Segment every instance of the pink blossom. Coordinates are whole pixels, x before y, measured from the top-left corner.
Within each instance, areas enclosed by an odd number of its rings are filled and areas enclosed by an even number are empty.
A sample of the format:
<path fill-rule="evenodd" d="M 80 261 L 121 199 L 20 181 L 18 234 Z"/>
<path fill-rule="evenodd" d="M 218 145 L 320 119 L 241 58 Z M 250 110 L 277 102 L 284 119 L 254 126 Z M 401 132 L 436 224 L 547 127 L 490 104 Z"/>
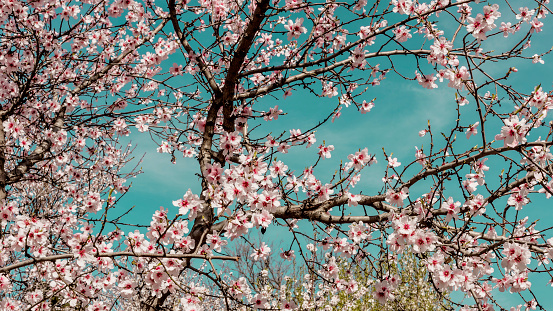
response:
<path fill-rule="evenodd" d="M 393 204 L 399 207 L 403 207 L 404 206 L 404 202 L 403 201 L 408 198 L 408 189 L 404 187 L 400 190 L 396 192 L 395 190 L 389 189 L 386 193 L 386 202 Z"/>
<path fill-rule="evenodd" d="M 504 146 L 515 147 L 520 143 L 524 143 L 527 139 L 525 138 L 527 129 L 526 121 L 523 117 L 520 121 L 518 115 L 513 115 L 508 118 L 503 120 L 505 125 L 501 128 L 501 133 L 496 135 L 495 138 L 497 140 L 504 140 Z"/>
<path fill-rule="evenodd" d="M 534 54 L 532 58 L 533 58 L 532 63 L 536 64 L 537 63 L 544 64 L 544 60 L 542 59 L 540 55 L 536 54 Z"/>
<path fill-rule="evenodd" d="M 330 158 L 331 158 L 331 151 L 335 150 L 333 145 L 324 146 L 326 145 L 321 145 L 318 147 L 319 151 L 318 153 L 323 159 Z"/>
<path fill-rule="evenodd" d="M 173 201 L 173 205 L 179 208 L 179 214 L 186 215 L 190 210 L 189 218 L 194 219 L 197 213 L 203 209 L 202 202 L 197 195 L 193 194 L 189 188 L 186 194 L 182 197 L 184 198 L 179 200 Z"/>
<path fill-rule="evenodd" d="M 466 131 L 466 136 L 468 140 L 470 137 L 470 136 L 478 134 L 477 133 L 477 128 L 479 124 L 479 122 L 475 122 L 475 123 L 469 126 Z"/>
<path fill-rule="evenodd" d="M 263 241 L 262 244 L 249 256 L 253 258 L 254 262 L 255 261 L 266 259 L 270 253 L 271 250 Z"/>
<path fill-rule="evenodd" d="M 433 89 L 439 87 L 434 82 L 437 78 L 433 75 L 435 74 L 427 75 L 422 75 L 417 72 L 416 71 L 417 82 L 418 80 L 419 84 L 425 88 L 429 89 Z"/>
<path fill-rule="evenodd" d="M 407 29 L 406 26 L 400 26 L 396 28 L 393 31 L 395 35 L 395 40 L 397 40 L 399 42 L 405 42 L 409 39 L 413 37 L 412 36 L 410 33 L 410 29 Z"/>
<path fill-rule="evenodd" d="M 526 22 L 528 23 L 535 12 L 535 10 L 529 10 L 528 7 L 520 7 L 519 10 L 520 13 L 516 15 L 516 19 L 521 19 Z"/>
<path fill-rule="evenodd" d="M 394 158 L 388 157 L 388 166 L 393 167 L 393 168 L 401 166 L 401 162 L 399 162 L 398 163 L 397 158 Z"/>
<path fill-rule="evenodd" d="M 447 212 L 445 222 L 449 222 L 452 218 L 459 219 L 458 213 L 460 212 L 460 208 L 461 204 L 460 202 L 454 202 L 452 197 L 449 197 L 448 200 L 442 203 L 441 208 Z"/>
<path fill-rule="evenodd" d="M 280 258 L 290 261 L 294 259 L 295 258 L 295 254 L 294 250 L 283 251 L 281 248 Z"/>
<path fill-rule="evenodd" d="M 372 101 L 367 103 L 365 100 L 364 100 L 361 105 L 360 110 L 361 113 L 364 114 L 371 111 L 371 110 L 374 106 L 374 103 Z"/>
<path fill-rule="evenodd" d="M 179 64 L 174 63 L 172 67 L 171 67 L 169 71 L 173 76 L 182 75 L 183 73 L 182 68 L 184 67 L 181 65 L 177 65 Z"/>
<path fill-rule="evenodd" d="M 288 20 L 287 24 L 284 25 L 284 29 L 288 30 L 288 36 L 287 40 L 291 41 L 293 37 L 294 39 L 298 39 L 301 34 L 307 32 L 306 28 L 302 26 L 303 22 L 303 18 L 297 18 L 295 22 L 292 22 L 292 20 Z"/>

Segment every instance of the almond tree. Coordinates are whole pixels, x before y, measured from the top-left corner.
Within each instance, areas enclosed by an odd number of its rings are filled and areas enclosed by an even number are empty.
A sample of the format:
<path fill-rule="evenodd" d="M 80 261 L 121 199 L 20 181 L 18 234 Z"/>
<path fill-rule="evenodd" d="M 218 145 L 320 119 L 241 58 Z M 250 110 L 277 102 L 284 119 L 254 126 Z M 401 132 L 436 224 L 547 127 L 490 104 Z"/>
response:
<path fill-rule="evenodd" d="M 520 306 L 543 307 L 532 292 L 532 274 L 549 274 L 553 245 L 545 226 L 524 217 L 528 207 L 552 195 L 551 125 L 546 123 L 547 111 L 552 108 L 551 92 L 540 86 L 514 88 L 508 80 L 518 71 L 513 64 L 541 64 L 549 51 L 532 49 L 530 40 L 540 32 L 549 9 L 545 0 L 522 7 L 513 2 L 444 1 L 338 2 L 209 0 L 191 1 L 23 1 L 11 0 L 0 4 L 0 80 L 2 96 L 0 139 L 0 194 L 2 219 L 0 287 L 4 309 L 222 309 L 249 308 L 292 309 L 297 302 L 267 291 L 251 289 L 243 276 L 223 272 L 221 262 L 238 259 L 224 254 L 221 247 L 253 230 L 289 230 L 291 247 L 282 250 L 282 257 L 303 260 L 310 272 L 324 281 L 320 288 L 306 288 L 305 295 L 356 291 L 338 271 L 337 262 L 360 260 L 381 304 L 393 300 L 398 286 L 380 268 L 408 247 L 427 264 L 428 281 L 436 291 L 461 291 L 467 298 L 455 303 L 464 310 L 487 310 L 510 307 L 493 297 L 498 290 L 520 295 Z M 425 89 L 450 88 L 457 118 L 448 132 L 437 133 L 429 126 L 419 133 L 426 144 L 415 149 L 413 159 L 398 159 L 377 145 L 350 151 L 330 178 L 318 168 L 333 155 L 334 146 L 314 135 L 316 129 L 341 116 L 347 109 L 370 115 L 377 102 L 371 92 L 375 86 L 399 89 L 383 80 L 393 74 Z M 116 202 L 128 188 L 125 179 L 137 172 L 123 166 L 131 158 L 125 135 L 147 132 L 176 165 L 197 160 L 200 183 L 173 200 L 173 207 L 156 209 L 149 225 L 126 222 Z M 319 124 L 289 126 L 284 105 L 263 108 L 268 98 L 306 98 L 336 98 Z M 387 163 L 380 190 L 360 190 L 361 171 L 378 162 Z M 319 158 L 298 168 L 275 158 L 304 146 Z M 251 255 L 252 260 L 262 260 L 275 251 L 263 243 Z M 311 262 L 306 253 L 317 247 L 325 251 L 324 262 Z M 274 123 L 287 127 L 288 131 L 273 133 Z"/>

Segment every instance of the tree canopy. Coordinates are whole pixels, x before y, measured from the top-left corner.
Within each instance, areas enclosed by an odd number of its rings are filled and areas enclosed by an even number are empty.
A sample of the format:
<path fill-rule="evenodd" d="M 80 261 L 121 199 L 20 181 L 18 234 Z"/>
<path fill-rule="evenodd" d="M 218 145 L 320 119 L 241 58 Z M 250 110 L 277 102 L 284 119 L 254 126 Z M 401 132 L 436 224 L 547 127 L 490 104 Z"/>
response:
<path fill-rule="evenodd" d="M 549 258 L 553 256 L 553 241 L 547 216 L 539 221 L 528 210 L 547 208 L 553 189 L 552 123 L 546 113 L 553 107 L 549 76 L 535 86 L 522 84 L 519 69 L 528 68 L 535 79 L 549 52 L 541 33 L 548 13 L 548 0 L 521 4 L 517 1 L 433 0 L 350 1 L 250 0 L 80 0 L 10 0 L 0 3 L 0 308 L 7 310 L 85 310 L 317 309 L 329 302 L 316 296 L 361 297 L 360 287 L 382 305 L 390 305 L 406 285 L 391 272 L 405 251 L 425 266 L 424 289 L 432 289 L 436 298 L 452 291 L 450 306 L 462 310 L 545 308 L 548 302 L 534 292 L 552 278 Z M 427 92 L 448 89 L 447 106 L 456 114 L 446 130 L 437 130 L 430 122 L 412 131 L 420 136 L 411 158 L 399 157 L 381 146 L 368 145 L 350 150 L 338 150 L 316 131 L 348 117 L 360 137 L 341 137 L 361 141 L 364 136 L 383 134 L 383 129 L 365 126 L 350 112 L 370 117 L 381 104 L 374 94 L 377 87 L 390 94 L 407 92 L 405 85 Z M 152 209 L 145 226 L 119 203 L 123 195 L 132 196 L 131 178 L 140 173 L 129 137 L 151 137 L 173 165 L 196 165 L 196 175 L 188 176 L 180 197 L 166 198 L 171 206 Z M 239 240 L 254 246 L 248 260 L 261 261 L 276 253 L 284 260 L 295 260 L 316 282 L 305 281 L 300 297 L 256 287 L 227 263 L 240 260 L 222 249 L 236 246 Z M 268 245 L 281 233 L 290 243 L 278 251 Z M 386 121 L 393 124 L 404 109 L 397 103 L 381 103 L 396 110 Z M 247 234 L 254 231 L 270 232 L 254 245 Z M 355 266 L 356 275 L 341 273 L 347 265 Z M 316 123 L 303 122 L 310 114 L 318 116 Z M 516 301 L 498 299 L 506 291 Z M 317 108 L 308 108 L 308 101 L 319 101 Z M 296 274 L 282 281 L 300 281 Z M 408 135 L 399 129 L 392 137 Z M 360 274 L 366 279 L 363 286 L 358 285 Z"/>

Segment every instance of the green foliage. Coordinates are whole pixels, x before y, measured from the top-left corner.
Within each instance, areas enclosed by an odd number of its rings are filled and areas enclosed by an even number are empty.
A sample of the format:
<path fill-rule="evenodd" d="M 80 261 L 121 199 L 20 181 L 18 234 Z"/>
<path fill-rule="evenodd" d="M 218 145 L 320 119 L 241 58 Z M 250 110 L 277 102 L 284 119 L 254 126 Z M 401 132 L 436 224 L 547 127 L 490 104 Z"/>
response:
<path fill-rule="evenodd" d="M 281 301 L 294 301 L 299 310 L 376 311 L 440 311 L 453 310 L 448 293 L 441 293 L 434 288 L 427 269 L 423 261 L 407 248 L 404 252 L 386 260 L 369 256 L 362 259 L 356 258 L 335 257 L 338 270 L 337 279 L 326 279 L 322 272 L 330 261 L 329 256 L 320 249 L 315 248 L 291 261 L 283 260 L 275 253 L 264 261 L 252 261 L 248 256 L 252 251 L 252 244 L 236 243 L 234 249 L 227 248 L 228 252 L 241 258 L 242 263 L 237 263 L 231 270 L 237 270 L 241 276 L 245 276 L 252 288 L 257 292 L 263 292 L 268 296 L 273 308 L 278 309 Z M 397 285 L 393 291 L 394 299 L 388 301 L 383 305 L 374 297 L 375 287 L 375 280 L 384 280 L 393 277 L 398 280 Z M 350 282 L 357 283 L 356 287 L 350 291 L 345 288 Z M 271 249 L 279 249 L 279 246 L 271 245 Z M 246 306 L 245 310 L 256 310 Z M 387 256 L 384 252 L 379 256 Z"/>
<path fill-rule="evenodd" d="M 364 269 L 362 269 L 363 263 L 353 265 L 343 261 L 340 266 L 340 276 L 346 278 L 352 278 L 360 284 L 366 284 L 366 289 L 360 288 L 357 293 L 350 295 L 343 292 L 339 294 L 339 302 L 333 308 L 333 310 L 370 311 L 394 311 L 398 310 L 409 311 L 437 311 L 454 310 L 448 302 L 448 295 L 438 293 L 433 287 L 431 283 L 428 279 L 428 271 L 422 262 L 418 259 L 414 253 L 407 250 L 404 253 L 397 256 L 395 261 L 391 260 L 386 262 L 378 267 L 377 270 L 381 270 L 384 275 L 396 275 L 400 280 L 398 287 L 394 291 L 395 299 L 388 302 L 383 306 L 373 297 L 374 287 L 366 281 L 374 278 Z"/>
<path fill-rule="evenodd" d="M 341 291 L 328 295 L 317 295 L 314 291 L 324 288 L 322 281 L 312 288 L 307 286 L 308 280 L 318 278 L 316 271 L 307 271 L 304 266 L 299 267 L 296 276 L 304 275 L 303 279 L 288 279 L 284 285 L 287 298 L 293 298 L 302 310 L 392 311 L 440 311 L 453 310 L 447 293 L 438 293 L 428 278 L 428 272 L 421 260 L 417 258 L 415 254 L 407 250 L 402 254 L 398 255 L 395 260 L 390 260 L 374 267 L 367 259 L 353 263 L 349 260 L 342 259 L 338 262 L 340 279 L 349 280 L 355 280 L 358 284 L 358 289 L 349 294 L 345 291 Z M 394 291 L 395 299 L 389 301 L 384 305 L 380 304 L 373 296 L 374 288 L 373 280 L 375 271 L 384 276 L 396 276 L 401 281 Z M 323 303 L 316 302 L 317 298 L 327 300 Z M 306 294 L 310 290 L 314 292 Z M 308 300 L 313 300 L 310 304 Z"/>

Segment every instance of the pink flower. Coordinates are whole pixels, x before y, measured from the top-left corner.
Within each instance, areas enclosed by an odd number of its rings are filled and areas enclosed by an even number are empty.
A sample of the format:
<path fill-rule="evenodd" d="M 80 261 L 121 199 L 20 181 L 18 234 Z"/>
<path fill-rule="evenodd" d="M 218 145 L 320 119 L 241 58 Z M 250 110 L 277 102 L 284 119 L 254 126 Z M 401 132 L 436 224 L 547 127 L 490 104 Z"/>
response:
<path fill-rule="evenodd" d="M 135 293 L 135 291 L 136 283 L 129 279 L 119 283 L 118 287 L 120 288 L 120 292 L 119 292 L 123 298 L 131 298 Z"/>
<path fill-rule="evenodd" d="M 392 0 L 392 4 L 394 5 L 393 12 L 396 12 L 400 14 L 404 14 L 408 15 L 412 13 L 413 12 L 415 7 L 414 6 L 412 1 L 410 0 Z"/>
<path fill-rule="evenodd" d="M 295 22 L 295 23 L 291 21 L 293 20 L 288 20 L 287 24 L 284 25 L 284 29 L 288 30 L 288 39 L 290 42 L 293 38 L 298 39 L 301 34 L 307 32 L 306 28 L 302 26 L 303 22 L 303 18 L 297 18 Z"/>
<path fill-rule="evenodd" d="M 531 310 L 536 310 L 537 305 L 537 301 L 534 299 L 533 299 L 529 301 L 525 304 L 526 310 L 526 311 Z"/>
<path fill-rule="evenodd" d="M 524 118 L 520 120 L 517 115 L 513 115 L 508 118 L 503 120 L 505 125 L 501 128 L 501 133 L 495 136 L 496 140 L 504 140 L 504 146 L 514 147 L 521 143 L 527 142 L 525 137 L 527 130 L 526 120 Z"/>
<path fill-rule="evenodd" d="M 364 100 L 361 105 L 360 110 L 361 113 L 364 114 L 371 111 L 371 110 L 374 106 L 374 103 L 372 101 L 367 103 L 365 100 Z"/>
<path fill-rule="evenodd" d="M 295 302 L 293 301 L 283 301 L 281 304 L 282 309 L 285 310 L 293 310 L 297 309 L 297 306 Z"/>
<path fill-rule="evenodd" d="M 332 145 L 327 146 L 321 145 L 318 147 L 319 151 L 318 153 L 323 159 L 330 158 L 331 158 L 331 154 L 330 152 L 334 150 L 334 146 Z"/>
<path fill-rule="evenodd" d="M 513 189 L 513 192 L 509 198 L 507 202 L 507 204 L 511 206 L 515 206 L 515 208 L 517 211 L 521 210 L 523 206 L 529 203 L 529 199 L 527 197 L 528 193 L 528 189 L 524 187 L 519 188 L 521 189 L 517 188 Z"/>
<path fill-rule="evenodd" d="M 328 82 L 322 81 L 322 88 L 323 86 L 322 96 L 325 96 L 331 98 L 338 95 L 338 93 L 337 88 L 333 86 L 333 82 Z"/>
<path fill-rule="evenodd" d="M 437 79 L 438 78 L 433 75 L 435 74 L 427 75 L 422 75 L 417 72 L 416 71 L 416 76 L 417 80 L 422 87 L 429 89 L 433 89 L 438 87 L 436 83 L 435 82 Z"/>
<path fill-rule="evenodd" d="M 520 13 L 516 15 L 516 19 L 521 19 L 526 22 L 528 23 L 535 12 L 535 10 L 529 10 L 528 7 L 523 7 L 525 8 L 520 7 L 519 10 Z"/>
<path fill-rule="evenodd" d="M 193 194 L 189 188 L 186 194 L 182 197 L 184 198 L 179 200 L 173 201 L 173 205 L 179 208 L 179 214 L 185 215 L 190 211 L 192 212 L 189 215 L 189 219 L 194 219 L 199 211 L 203 210 L 203 201 L 199 199 L 198 195 Z"/>
<path fill-rule="evenodd" d="M 350 229 L 348 232 L 348 236 L 353 242 L 358 243 L 366 239 L 367 238 L 370 231 L 369 227 L 366 225 L 361 221 L 360 222 L 351 224 L 349 227 Z"/>
<path fill-rule="evenodd" d="M 284 142 L 279 144 L 277 150 L 281 153 L 285 154 L 288 153 L 288 149 L 292 148 L 291 147 L 291 146 Z"/>
<path fill-rule="evenodd" d="M 162 141 L 161 145 L 157 149 L 158 152 L 161 153 L 167 153 L 171 152 L 171 148 L 168 142 L 166 141 Z"/>
<path fill-rule="evenodd" d="M 393 32 L 395 35 L 395 40 L 399 42 L 404 42 L 413 37 L 412 36 L 410 33 L 410 29 L 407 29 L 406 26 L 399 26 L 401 27 L 396 27 L 393 31 Z"/>
<path fill-rule="evenodd" d="M 423 151 L 418 149 L 415 145 L 416 151 L 415 155 L 417 163 L 424 166 L 426 163 L 426 156 L 423 152 Z"/>
<path fill-rule="evenodd" d="M 467 201 L 463 205 L 463 206 L 468 207 L 471 214 L 475 216 L 482 215 L 486 210 L 485 206 L 487 205 L 484 198 L 481 194 L 479 194 Z"/>
<path fill-rule="evenodd" d="M 267 299 L 264 295 L 260 294 L 256 294 L 252 299 L 252 303 L 255 308 L 258 309 L 264 309 L 268 307 L 267 303 Z"/>
<path fill-rule="evenodd" d="M 475 180 L 468 178 L 470 179 L 465 179 L 462 184 L 463 188 L 470 193 L 472 193 L 475 191 L 476 191 L 478 184 Z"/>
<path fill-rule="evenodd" d="M 183 73 L 182 68 L 184 67 L 181 65 L 177 65 L 179 64 L 174 63 L 172 67 L 169 70 L 169 71 L 173 76 L 182 75 Z"/>
<path fill-rule="evenodd" d="M 294 250 L 283 251 L 281 248 L 280 258 L 290 261 L 294 259 L 295 258 L 295 254 Z"/>
<path fill-rule="evenodd" d="M 259 248 L 254 251 L 250 256 L 251 257 L 252 257 L 254 261 L 262 260 L 266 259 L 269 255 L 271 250 L 263 241 Z"/>
<path fill-rule="evenodd" d="M 225 245 L 227 245 L 228 241 L 222 240 L 218 233 L 214 230 L 212 234 L 207 234 L 206 237 L 206 243 L 210 245 L 210 249 L 219 252 L 221 252 L 221 247 Z"/>
<path fill-rule="evenodd" d="M 457 215 L 460 211 L 460 209 L 461 203 L 457 201 L 458 202 L 454 202 L 452 197 L 449 197 L 448 201 L 442 203 L 441 208 L 447 212 L 446 219 L 444 221 L 449 222 L 452 218 L 459 219 L 459 216 Z"/>
<path fill-rule="evenodd" d="M 396 191 L 392 189 L 389 189 L 386 193 L 386 202 L 393 204 L 399 207 L 403 207 L 404 205 L 403 201 L 408 198 L 408 189 L 404 187 L 400 191 Z"/>
<path fill-rule="evenodd" d="M 269 113 L 263 117 L 265 121 L 274 120 L 278 120 L 279 115 L 283 113 L 283 112 L 279 107 L 277 104 L 275 107 L 269 109 Z"/>
<path fill-rule="evenodd" d="M 358 206 L 358 203 L 361 199 L 361 195 L 355 195 L 348 192 L 345 193 L 345 194 L 348 198 L 348 206 Z"/>
<path fill-rule="evenodd" d="M 532 63 L 536 64 L 537 63 L 544 64 L 544 60 L 537 54 L 534 54 L 533 57 Z"/>
<path fill-rule="evenodd" d="M 508 271 L 515 270 L 513 271 L 523 272 L 531 261 L 531 253 L 526 245 L 517 243 L 508 243 L 510 242 L 504 244 L 504 248 L 502 252 L 504 256 L 503 260 L 501 262 L 501 266 L 505 268 Z"/>
<path fill-rule="evenodd" d="M 449 80 L 448 86 L 457 89 L 461 90 L 464 89 L 464 82 L 470 78 L 470 74 L 468 70 L 465 66 L 462 66 L 456 70 L 451 70 L 451 69 L 446 72 L 445 78 Z"/>
<path fill-rule="evenodd" d="M 416 229 L 416 225 L 417 221 L 416 218 L 404 216 L 403 216 L 393 222 L 393 225 L 397 233 L 405 237 L 410 237 L 414 233 Z"/>
<path fill-rule="evenodd" d="M 479 122 L 475 122 L 475 123 L 469 126 L 466 131 L 466 136 L 468 140 L 470 137 L 470 136 L 478 134 L 477 133 L 477 127 L 479 124 Z"/>
<path fill-rule="evenodd" d="M 252 214 L 252 224 L 257 228 L 261 227 L 266 228 L 269 226 L 273 219 L 274 218 L 272 214 L 271 214 L 266 210 L 264 210 L 260 212 L 262 213 L 256 213 Z"/>
<path fill-rule="evenodd" d="M 468 24 L 466 28 L 468 33 L 472 33 L 473 37 L 474 37 L 479 41 L 486 40 L 486 32 L 491 30 L 497 26 L 492 22 L 490 25 L 484 15 L 478 14 L 475 18 L 467 17 Z"/>
<path fill-rule="evenodd" d="M 420 230 L 419 229 L 412 239 L 414 240 L 413 247 L 413 251 L 417 253 L 423 253 L 429 251 L 433 251 L 435 248 L 435 243 L 437 240 L 437 238 L 435 234 L 431 232 Z"/>
<path fill-rule="evenodd" d="M 397 158 L 394 158 L 388 157 L 388 165 L 391 167 L 399 167 L 401 164 L 401 162 L 399 162 L 398 163 Z"/>
<path fill-rule="evenodd" d="M 0 290 L 4 291 L 8 290 L 11 286 L 11 283 L 9 278 L 2 274 L 1 276 L 0 274 Z"/>
<path fill-rule="evenodd" d="M 536 31 L 534 32 L 538 33 L 542 31 L 543 23 L 539 21 L 535 16 L 531 23 L 530 24 L 532 28 L 531 27 L 531 32 Z"/>
<path fill-rule="evenodd" d="M 283 96 L 284 99 L 287 97 L 292 95 L 292 89 L 290 88 L 286 90 Z"/>
<path fill-rule="evenodd" d="M 352 167 L 359 170 L 360 169 L 367 164 L 371 164 L 377 161 L 376 160 L 375 158 L 368 155 L 368 150 L 369 149 L 365 148 L 363 150 L 359 151 L 354 154 L 349 154 L 348 158 L 351 162 L 347 163 L 346 165 L 347 169 L 348 169 Z"/>
<path fill-rule="evenodd" d="M 288 166 L 283 163 L 284 162 L 279 161 L 275 161 L 271 166 L 269 169 L 271 173 L 270 172 L 270 176 L 273 178 L 277 178 L 279 176 L 285 176 L 288 169 Z"/>
<path fill-rule="evenodd" d="M 383 281 L 378 281 L 375 285 L 375 291 L 373 292 L 373 296 L 380 304 L 384 305 L 388 300 L 392 300 L 395 298 L 392 292 L 392 288 L 387 280 Z"/>

